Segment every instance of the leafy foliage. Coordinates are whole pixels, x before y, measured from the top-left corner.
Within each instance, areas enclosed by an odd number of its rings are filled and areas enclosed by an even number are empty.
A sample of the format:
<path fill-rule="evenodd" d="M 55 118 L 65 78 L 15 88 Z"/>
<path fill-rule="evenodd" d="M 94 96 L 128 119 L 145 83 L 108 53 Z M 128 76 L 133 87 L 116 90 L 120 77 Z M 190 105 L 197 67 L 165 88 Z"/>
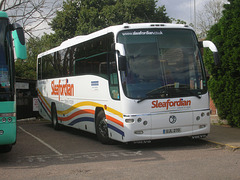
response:
<path fill-rule="evenodd" d="M 208 69 L 211 75 L 209 82 L 209 87 L 211 94 L 211 96 L 215 103 L 217 107 L 220 118 L 227 119 L 230 125 L 240 127 L 240 33 L 240 0 L 227 0 L 230 2 L 224 6 L 223 16 L 218 23 L 213 26 L 210 30 L 207 38 L 213 41 L 217 46 L 219 50 L 219 54 L 221 59 L 221 65 L 218 67 L 215 66 L 212 58 L 209 51 L 205 53 L 205 62 Z"/>
<path fill-rule="evenodd" d="M 74 1 L 68 0 L 64 2 L 62 11 L 58 11 L 56 16 L 53 20 L 51 24 L 52 29 L 55 31 L 56 36 L 60 38 L 62 41 L 68 39 L 77 35 L 85 35 L 90 33 L 112 25 L 127 23 L 132 23 L 155 22 L 171 22 L 171 19 L 167 15 L 165 7 L 156 7 L 156 0 L 101 0 L 103 1 L 95 0 L 76 0 Z"/>
<path fill-rule="evenodd" d="M 56 37 L 58 37 L 59 41 L 68 39 L 73 37 L 75 34 L 77 27 L 79 17 L 78 16 L 80 15 L 78 15 L 81 9 L 81 1 L 76 1 L 68 0 L 65 2 L 64 0 L 63 4 L 63 8 L 62 11 L 57 11 L 57 14 L 50 24 L 50 25 L 55 33 Z"/>

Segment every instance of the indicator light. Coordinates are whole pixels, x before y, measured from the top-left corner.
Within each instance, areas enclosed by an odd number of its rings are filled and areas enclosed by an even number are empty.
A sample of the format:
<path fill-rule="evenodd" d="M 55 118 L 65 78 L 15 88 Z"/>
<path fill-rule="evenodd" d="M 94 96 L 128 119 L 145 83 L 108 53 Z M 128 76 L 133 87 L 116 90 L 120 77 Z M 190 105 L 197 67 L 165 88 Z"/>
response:
<path fill-rule="evenodd" d="M 128 123 L 134 123 L 134 119 L 125 119 L 125 122 Z"/>

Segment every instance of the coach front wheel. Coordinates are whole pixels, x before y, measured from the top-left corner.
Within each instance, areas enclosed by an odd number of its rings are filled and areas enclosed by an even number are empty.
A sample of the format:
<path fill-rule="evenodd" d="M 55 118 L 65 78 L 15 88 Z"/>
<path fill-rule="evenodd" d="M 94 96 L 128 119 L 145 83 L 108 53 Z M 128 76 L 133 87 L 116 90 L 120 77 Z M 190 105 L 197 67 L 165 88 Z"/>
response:
<path fill-rule="evenodd" d="M 100 111 L 97 116 L 96 123 L 96 133 L 98 138 L 101 143 L 106 144 L 110 144 L 111 142 L 111 140 L 108 135 L 108 130 L 107 121 L 105 115 L 106 114 L 102 111 Z"/>

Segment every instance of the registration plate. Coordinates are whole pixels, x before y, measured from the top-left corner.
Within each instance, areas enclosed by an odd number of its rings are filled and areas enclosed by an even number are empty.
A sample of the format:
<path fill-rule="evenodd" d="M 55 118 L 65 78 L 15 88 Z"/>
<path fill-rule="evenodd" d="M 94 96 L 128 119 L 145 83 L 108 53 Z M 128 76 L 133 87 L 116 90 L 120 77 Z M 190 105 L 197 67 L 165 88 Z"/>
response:
<path fill-rule="evenodd" d="M 181 132 L 181 128 L 176 128 L 172 129 L 165 129 L 163 130 L 163 134 L 177 133 L 180 133 Z"/>

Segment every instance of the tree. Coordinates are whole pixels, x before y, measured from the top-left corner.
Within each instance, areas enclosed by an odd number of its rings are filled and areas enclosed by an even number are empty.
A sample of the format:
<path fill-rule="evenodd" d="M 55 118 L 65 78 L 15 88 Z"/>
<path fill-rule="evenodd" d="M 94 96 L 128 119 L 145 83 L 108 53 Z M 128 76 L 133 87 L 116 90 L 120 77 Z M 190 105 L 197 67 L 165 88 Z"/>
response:
<path fill-rule="evenodd" d="M 68 0 L 63 2 L 63 6 L 61 11 L 57 11 L 56 14 L 56 16 L 49 24 L 54 32 L 55 32 L 56 36 L 58 36 L 60 40 L 65 40 L 74 37 L 77 29 L 78 17 L 80 15 L 78 15 L 81 9 L 81 1 L 76 1 Z"/>
<path fill-rule="evenodd" d="M 147 0 L 149 1 L 143 0 L 124 0 L 122 4 L 123 8 L 122 7 L 123 12 L 120 14 L 124 14 L 123 15 L 122 23 L 126 22 L 131 23 L 135 23 L 154 22 L 169 22 L 171 21 L 166 12 L 165 6 L 162 6 L 157 8 L 156 5 L 156 1 L 154 0 Z"/>
<path fill-rule="evenodd" d="M 171 22 L 170 18 L 167 15 L 166 10 L 164 6 L 157 8 L 155 0 L 101 0 L 103 1 L 95 0 L 74 0 L 76 1 L 67 0 L 63 5 L 63 9 L 57 12 L 57 16 L 53 20 L 50 25 L 55 32 L 57 36 L 63 40 L 73 37 L 77 35 L 84 35 L 112 25 L 127 23 L 157 22 Z"/>
<path fill-rule="evenodd" d="M 1 11 L 5 11 L 7 12 L 9 17 L 10 17 L 11 22 L 17 22 L 22 25 L 26 33 L 31 37 L 37 37 L 37 32 L 39 31 L 46 30 L 47 26 L 47 25 L 55 15 L 56 10 L 60 8 L 61 4 L 62 3 L 57 0 L 51 0 L 53 1 L 47 0 L 0 0 L 0 9 Z"/>
<path fill-rule="evenodd" d="M 86 1 L 86 5 L 83 5 L 81 11 L 80 11 L 77 34 L 88 34 L 97 30 L 113 25 L 127 23 L 132 23 L 155 22 L 170 22 L 171 20 L 167 15 L 166 10 L 164 6 L 157 8 L 155 0 L 116 0 L 118 1 L 112 0 L 106 0 L 101 3 L 92 3 L 92 4 L 88 1 Z"/>
<path fill-rule="evenodd" d="M 198 35 L 202 38 L 205 38 L 207 35 L 207 33 L 214 24 L 218 23 L 220 19 L 222 16 L 223 6 L 226 2 L 226 0 L 210 0 L 210 1 L 205 2 L 203 10 L 200 12 L 198 12 L 198 28 L 200 32 L 200 35 Z"/>
<path fill-rule="evenodd" d="M 207 38 L 213 41 L 217 46 L 219 50 L 219 54 L 221 58 L 221 65 L 218 67 L 215 66 L 212 57 L 211 59 L 208 51 L 205 56 L 206 65 L 211 75 L 209 82 L 209 87 L 212 99 L 213 99 L 217 107 L 220 118 L 227 119 L 230 125 L 240 127 L 240 52 L 240 22 L 240 0 L 228 0 L 229 4 L 224 5 L 223 17 L 219 21 L 219 22 L 212 27 L 209 32 Z"/>
<path fill-rule="evenodd" d="M 115 18 L 117 14 L 117 12 L 113 12 L 117 9 L 115 9 L 118 4 L 119 3 L 114 0 L 104 0 L 100 1 L 96 0 L 89 1 L 87 0 L 83 0 L 82 3 L 81 10 L 79 11 L 77 29 L 76 34 L 79 35 L 85 35 L 98 30 L 106 27 L 110 25 L 113 25 L 113 20 L 117 20 Z M 108 16 L 111 14 L 113 17 Z"/>

